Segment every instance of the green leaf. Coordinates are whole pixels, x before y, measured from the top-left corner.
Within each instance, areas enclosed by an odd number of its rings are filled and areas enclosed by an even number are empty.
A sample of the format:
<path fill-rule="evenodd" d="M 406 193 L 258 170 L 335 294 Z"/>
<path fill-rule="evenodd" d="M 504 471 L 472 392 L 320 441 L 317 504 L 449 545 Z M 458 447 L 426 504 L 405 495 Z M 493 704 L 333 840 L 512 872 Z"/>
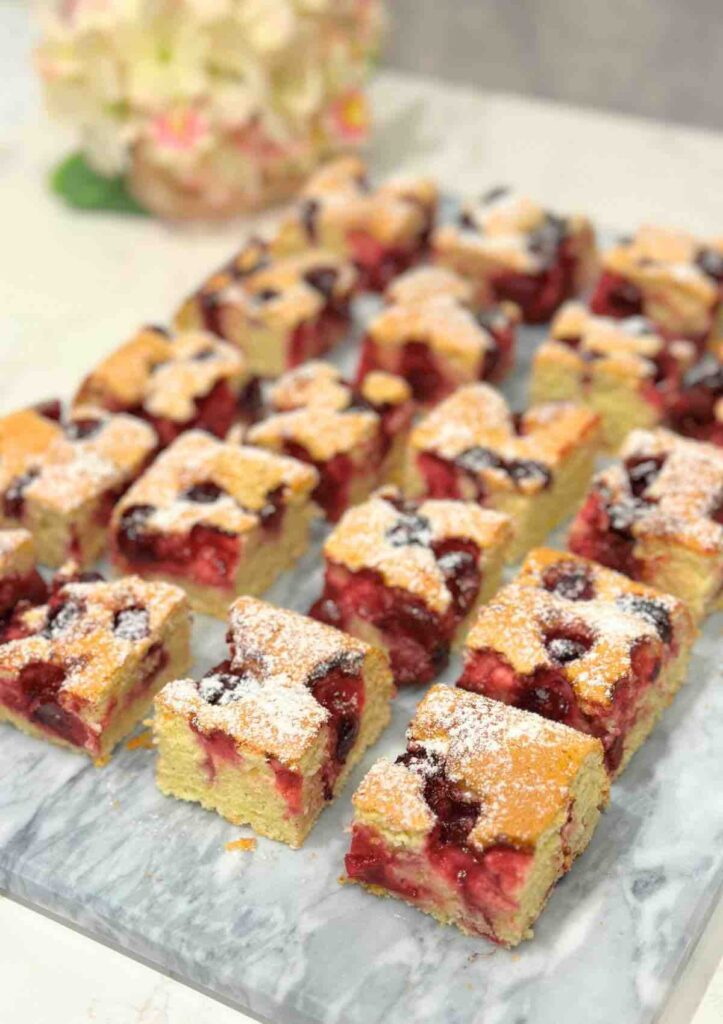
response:
<path fill-rule="evenodd" d="M 70 206 L 81 210 L 110 211 L 136 215 L 149 216 L 148 211 L 141 207 L 128 191 L 122 177 L 104 177 L 92 169 L 81 152 L 77 152 L 67 157 L 51 172 L 50 183 L 52 190 Z"/>

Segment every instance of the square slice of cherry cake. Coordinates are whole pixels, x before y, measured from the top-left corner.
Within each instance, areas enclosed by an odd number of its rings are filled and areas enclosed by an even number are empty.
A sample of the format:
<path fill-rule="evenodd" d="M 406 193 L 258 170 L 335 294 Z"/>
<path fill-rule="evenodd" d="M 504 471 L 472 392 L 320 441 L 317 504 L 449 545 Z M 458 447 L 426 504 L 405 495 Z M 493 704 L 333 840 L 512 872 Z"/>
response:
<path fill-rule="evenodd" d="M 245 437 L 249 443 L 289 455 L 315 466 L 320 479 L 313 496 L 331 521 L 337 521 L 347 508 L 363 500 L 382 483 L 399 481 L 402 475 L 405 449 L 414 409 L 408 384 L 402 378 L 383 372 L 371 372 L 357 388 L 342 379 L 339 370 L 327 363 L 313 362 L 288 373 L 269 392 L 270 415 L 247 431 Z"/>
<path fill-rule="evenodd" d="M 406 489 L 408 496 L 470 500 L 509 514 L 515 535 L 508 550 L 508 559 L 515 562 L 533 545 L 540 543 L 582 497 L 591 475 L 600 437 L 598 414 L 585 407 L 564 402 L 535 405 L 520 415 L 513 415 L 500 392 L 485 384 L 463 386 L 424 417 L 412 430 L 408 450 Z"/>
<path fill-rule="evenodd" d="M 291 211 L 283 218 L 273 247 L 281 251 L 302 251 L 311 246 L 323 246 L 352 261 L 358 269 L 361 288 L 381 292 L 394 277 L 419 261 L 425 253 L 437 206 L 438 194 L 436 185 L 429 178 L 394 178 L 374 187 L 369 180 L 366 166 L 358 157 L 343 157 L 326 165 L 310 177 Z"/>
<path fill-rule="evenodd" d="M 163 327 L 150 326 L 143 328 L 131 339 L 108 356 L 83 381 L 75 398 L 75 405 L 95 405 L 116 412 L 128 412 L 147 420 L 155 429 L 162 446 L 169 444 L 184 430 L 195 428 L 203 429 L 218 437 L 224 437 L 233 424 L 239 421 L 252 422 L 257 415 L 260 399 L 258 380 L 250 376 L 244 356 L 239 350 L 206 331 L 188 331 L 173 335 Z"/>
<path fill-rule="evenodd" d="M 43 603 L 47 596 L 47 586 L 37 570 L 35 560 L 35 550 L 32 536 L 27 530 L 17 529 L 15 530 L 0 530 L 0 622 L 12 612 L 20 601 L 26 601 L 32 604 Z"/>
<path fill-rule="evenodd" d="M 349 304 L 357 285 L 357 275 L 353 265 L 334 252 L 319 248 L 308 249 L 298 254 L 274 257 L 265 242 L 254 239 L 226 266 L 209 278 L 177 311 L 174 322 L 181 329 L 205 329 L 236 345 L 244 354 L 251 373 L 265 378 L 274 377 L 295 366 L 324 354 L 343 339 L 350 327 Z"/>
<path fill-rule="evenodd" d="M 464 932 L 510 947 L 532 936 L 532 927 L 559 879 L 588 844 L 608 799 L 609 785 L 599 741 L 561 725 L 462 690 L 436 684 L 421 701 L 407 733 L 407 749 L 396 761 L 380 760 L 370 770 L 353 797 L 355 811 L 350 848 L 345 860 L 347 880 L 359 883 L 377 895 L 395 897 L 418 907 L 444 924 L 454 924 Z"/>
<path fill-rule="evenodd" d="M 94 407 L 76 407 L 67 421 L 61 422 L 59 408 L 54 409 L 51 417 L 36 409 L 21 410 L 0 419 L 0 527 L 24 527 L 33 534 L 38 560 L 50 566 L 58 566 L 68 559 L 76 560 L 82 568 L 89 567 L 101 554 L 106 543 L 108 526 L 113 506 L 151 458 L 157 446 L 157 434 L 146 422 L 126 414 L 112 414 Z"/>
<path fill-rule="evenodd" d="M 385 650 L 389 656 L 396 684 L 430 682 L 447 664 L 451 645 L 462 637 L 477 608 L 497 590 L 511 529 L 508 517 L 471 503 L 445 500 L 405 501 L 396 488 L 385 488 L 364 503 L 346 512 L 323 546 L 326 565 L 323 596 L 312 606 L 311 615 Z"/>
<path fill-rule="evenodd" d="M 723 451 L 716 446 L 679 437 L 662 427 L 651 431 L 633 431 L 623 444 L 619 459 L 594 477 L 588 494 L 571 527 L 568 540 L 570 550 L 683 599 L 697 621 L 723 604 Z"/>
<path fill-rule="evenodd" d="M 635 235 L 621 239 L 618 243 L 603 253 L 601 274 L 591 300 L 593 312 L 603 315 L 621 318 L 642 315 L 651 320 L 665 336 L 673 339 L 684 337 L 696 343 L 700 349 L 721 336 L 720 318 L 723 289 L 723 240 L 704 241 L 684 232 L 646 225 L 640 228 Z"/>
<path fill-rule="evenodd" d="M 28 734 L 86 753 L 99 765 L 107 760 L 116 744 L 144 718 L 156 693 L 164 683 L 186 672 L 190 664 L 190 616 L 187 598 L 181 589 L 164 583 L 149 583 L 133 576 L 109 582 L 76 574 L 76 565 L 69 565 L 55 577 L 47 603 L 32 606 L 23 601 L 0 625 L 0 717 Z"/>
<path fill-rule="evenodd" d="M 531 382 L 531 398 L 533 402 L 571 400 L 588 406 L 600 415 L 605 448 L 615 453 L 630 430 L 655 426 L 663 420 L 669 407 L 679 394 L 686 369 L 692 365 L 696 355 L 694 345 L 686 340 L 667 341 L 645 317 L 634 317 L 617 320 L 592 314 L 581 304 L 571 301 L 559 311 L 550 327 L 550 337 L 535 351 Z"/>
<path fill-rule="evenodd" d="M 548 320 L 563 301 L 581 293 L 591 281 L 597 266 L 595 238 L 590 221 L 582 216 L 560 216 L 546 210 L 535 201 L 504 188 L 495 188 L 477 200 L 466 203 L 456 224 L 439 226 L 432 238 L 433 256 L 436 262 L 469 278 L 476 285 L 479 301 L 484 305 L 503 300 L 514 302 L 520 309 L 526 323 L 540 323 Z"/>
<path fill-rule="evenodd" d="M 387 659 L 379 650 L 302 615 L 250 598 L 239 598 L 230 609 L 230 657 L 197 682 L 186 678 L 168 684 L 157 697 L 154 730 L 158 750 L 157 779 L 160 789 L 168 795 L 202 804 L 236 824 L 247 824 L 261 834 L 299 848 L 326 804 L 339 793 L 353 767 L 389 722 L 393 685 Z"/>
<path fill-rule="evenodd" d="M 373 370 L 382 370 L 398 374 L 409 383 L 415 401 L 421 406 L 432 406 L 445 398 L 460 385 L 479 380 L 499 381 L 505 377 L 513 364 L 518 312 L 515 304 L 507 303 L 479 312 L 473 311 L 451 296 L 437 295 L 424 300 L 390 305 L 369 321 L 362 345 L 358 373 L 360 381 Z"/>
<path fill-rule="evenodd" d="M 319 478 L 314 470 L 300 461 L 253 448 L 219 441 L 200 431 L 190 431 L 178 438 L 131 488 L 115 511 L 112 529 L 112 558 L 119 570 L 177 583 L 187 591 L 194 609 L 225 619 L 229 604 L 241 593 L 260 594 L 307 550 L 310 523 L 319 513 L 310 496 Z"/>
<path fill-rule="evenodd" d="M 516 578 L 482 609 L 466 640 L 464 667 L 458 685 L 599 737 L 604 746 L 607 767 L 612 776 L 619 774 L 647 737 L 683 682 L 695 630 L 690 613 L 680 600 L 582 558 L 547 549 L 536 549 L 529 554 Z"/>

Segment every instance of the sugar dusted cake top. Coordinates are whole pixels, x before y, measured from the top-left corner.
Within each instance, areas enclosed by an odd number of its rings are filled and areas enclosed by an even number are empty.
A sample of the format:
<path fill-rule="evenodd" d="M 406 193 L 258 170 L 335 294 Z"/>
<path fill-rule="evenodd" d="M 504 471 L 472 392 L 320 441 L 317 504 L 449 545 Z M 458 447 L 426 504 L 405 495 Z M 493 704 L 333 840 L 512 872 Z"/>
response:
<path fill-rule="evenodd" d="M 428 178 L 392 179 L 375 188 L 370 185 L 365 164 L 354 157 L 341 157 L 312 174 L 303 189 L 297 211 L 292 217 L 301 220 L 310 240 L 314 242 L 319 222 L 333 232 L 366 231 L 387 245 L 401 244 L 423 232 L 428 223 L 430 213 L 436 204 L 437 192 L 435 184 Z"/>
<path fill-rule="evenodd" d="M 502 394 L 486 384 L 472 384 L 460 388 L 434 409 L 413 429 L 410 440 L 411 450 L 432 452 L 446 459 L 458 462 L 469 473 L 482 475 L 493 487 L 511 489 L 515 486 L 522 490 L 532 492 L 540 490 L 549 483 L 549 474 L 583 441 L 593 439 L 599 431 L 599 416 L 588 408 L 565 402 L 547 403 L 530 408 L 518 418 L 513 417 Z M 537 473 L 525 472 L 515 481 L 514 467 L 522 464 L 541 467 Z M 502 458 L 513 470 L 512 474 L 498 464 Z"/>
<path fill-rule="evenodd" d="M 246 435 L 249 441 L 280 450 L 286 441 L 301 444 L 314 459 L 325 461 L 340 453 L 345 453 L 374 439 L 380 425 L 379 408 L 400 405 L 410 400 L 411 394 L 408 384 L 401 377 L 381 371 L 369 374 L 356 390 L 344 379 L 337 368 L 325 361 L 311 361 L 281 376 L 269 392 L 269 404 L 276 413 L 250 428 Z"/>
<path fill-rule="evenodd" d="M 506 515 L 481 508 L 475 503 L 440 500 L 432 500 L 406 505 L 395 488 L 385 488 L 364 503 L 348 510 L 325 543 L 324 554 L 329 561 L 341 564 L 353 572 L 369 569 L 379 572 L 388 586 L 401 588 L 420 598 L 433 610 L 444 613 L 453 600 L 444 574 L 434 554 L 432 545 L 453 538 L 473 541 L 479 549 L 481 565 L 490 548 L 503 545 L 511 534 L 510 521 Z"/>
<path fill-rule="evenodd" d="M 73 410 L 70 420 L 63 427 L 30 409 L 5 417 L 0 427 L 0 490 L 5 492 L 16 478 L 29 475 L 22 488 L 23 499 L 36 499 L 64 514 L 69 514 L 86 502 L 97 498 L 104 492 L 121 486 L 134 476 L 156 447 L 157 439 L 152 427 L 135 417 L 125 414 L 111 414 L 101 409 L 82 406 Z"/>
<path fill-rule="evenodd" d="M 442 297 L 451 298 L 464 305 L 472 304 L 474 297 L 472 284 L 466 279 L 442 266 L 421 266 L 412 268 L 395 278 L 385 290 L 385 299 L 392 304 L 413 305 Z"/>
<path fill-rule="evenodd" d="M 150 507 L 150 512 L 144 516 L 144 524 L 157 530 L 186 532 L 199 522 L 233 533 L 242 533 L 257 527 L 273 497 L 288 505 L 304 504 L 318 482 L 318 475 L 313 467 L 293 459 L 257 448 L 222 442 L 201 431 L 188 431 L 163 452 L 127 493 L 116 508 L 115 521 L 133 507 Z"/>
<path fill-rule="evenodd" d="M 572 797 L 572 787 L 579 771 L 589 759 L 602 762 L 602 747 L 596 739 L 559 724 L 465 691 L 435 684 L 420 703 L 407 734 L 409 755 L 400 764 L 384 760 L 376 762 L 353 797 L 358 816 L 390 831 L 427 833 L 434 825 L 434 815 L 424 799 L 425 778 L 439 771 L 479 806 L 476 821 L 466 840 L 480 851 L 499 843 L 532 850 L 550 829 L 563 827 Z"/>
<path fill-rule="evenodd" d="M 313 696 L 311 685 L 334 669 L 353 676 L 362 672 L 372 649 L 346 634 L 301 615 L 249 597 L 240 597 L 231 606 L 229 617 L 229 643 L 232 656 L 225 673 L 216 671 L 198 684 L 188 679 L 168 684 L 158 698 L 161 703 L 192 717 L 197 727 L 205 733 L 221 730 L 249 750 L 275 758 L 289 766 L 297 766 L 301 760 L 319 747 L 320 733 L 329 719 L 329 713 Z"/>
<path fill-rule="evenodd" d="M 595 487 L 602 490 L 629 520 L 633 536 L 643 538 L 668 538 L 702 552 L 723 552 L 723 451 L 714 445 L 686 439 L 663 428 L 652 430 L 635 430 L 628 435 L 620 451 L 620 461 L 599 473 L 594 482 Z"/>
<path fill-rule="evenodd" d="M 112 401 L 129 408 L 142 405 L 149 414 L 181 422 L 194 416 L 196 399 L 207 395 L 219 381 L 230 380 L 239 384 L 247 378 L 246 360 L 239 349 L 224 342 L 211 333 L 203 331 L 185 331 L 171 337 L 163 328 L 144 327 L 129 341 L 121 346 L 97 366 L 81 386 L 76 401 L 82 403 L 97 401 L 101 404 Z"/>
<path fill-rule="evenodd" d="M 49 604 L 25 609 L 20 616 L 20 623 L 28 635 L 0 644 L 0 669 L 18 671 L 37 662 L 49 662 L 63 672 L 60 693 L 81 703 L 101 704 L 112 698 L 118 675 L 132 665 L 137 667 L 158 641 L 159 633 L 168 619 L 188 607 L 186 595 L 180 588 L 166 583 L 144 581 L 135 575 L 113 581 L 66 582 L 55 591 Z"/>
<path fill-rule="evenodd" d="M 566 236 L 580 230 L 590 230 L 589 220 L 580 216 L 561 217 L 548 211 L 532 198 L 504 187 L 491 190 L 475 200 L 469 200 L 463 206 L 458 225 L 444 225 L 435 234 L 434 245 L 441 250 L 458 247 L 469 248 L 481 258 L 488 257 L 491 263 L 501 263 L 521 273 L 537 272 L 543 269 L 557 258 L 559 245 Z"/>
<path fill-rule="evenodd" d="M 615 699 L 617 686 L 633 671 L 637 645 L 644 642 L 660 655 L 665 647 L 692 633 L 692 623 L 681 601 L 586 560 L 546 549 L 531 551 L 515 580 L 500 591 L 481 611 L 466 640 L 468 649 L 476 651 L 491 650 L 501 655 L 518 674 L 527 675 L 548 668 L 566 677 L 584 708 L 586 704 L 609 706 Z"/>
<path fill-rule="evenodd" d="M 626 238 L 606 251 L 603 256 L 604 267 L 612 272 L 650 282 L 668 280 L 696 295 L 699 300 L 708 303 L 715 302 L 718 292 L 718 286 L 712 275 L 706 272 L 706 259 L 713 259 L 723 272 L 723 247 L 717 242 L 706 243 L 685 232 L 645 224 L 631 238 Z"/>
<path fill-rule="evenodd" d="M 400 345 L 413 340 L 425 343 L 454 359 L 466 361 L 478 359 L 487 352 L 496 349 L 496 345 L 490 333 L 472 311 L 450 297 L 440 296 L 421 303 L 389 306 L 370 321 L 367 329 L 369 334 L 378 345 Z"/>
<path fill-rule="evenodd" d="M 692 344 L 683 340 L 667 343 L 649 320 L 641 316 L 618 319 L 592 314 L 582 303 L 570 302 L 564 305 L 555 317 L 550 328 L 550 341 L 562 344 L 580 360 L 605 359 L 607 366 L 618 366 L 621 373 L 634 373 L 639 376 L 650 377 L 656 373 L 655 359 L 667 348 L 671 356 L 683 367 L 690 365 L 695 357 L 695 350 Z"/>

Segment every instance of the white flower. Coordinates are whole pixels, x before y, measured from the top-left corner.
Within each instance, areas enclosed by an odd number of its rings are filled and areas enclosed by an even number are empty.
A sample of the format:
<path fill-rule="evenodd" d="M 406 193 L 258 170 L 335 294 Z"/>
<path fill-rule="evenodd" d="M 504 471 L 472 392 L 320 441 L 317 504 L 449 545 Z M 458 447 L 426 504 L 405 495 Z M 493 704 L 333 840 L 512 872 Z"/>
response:
<path fill-rule="evenodd" d="M 159 109 L 175 99 L 199 96 L 206 90 L 208 82 L 207 73 L 208 37 L 198 24 L 190 20 L 163 18 L 120 27 L 116 34 L 118 51 L 124 54 L 126 90 L 129 102 L 142 108 Z"/>
<path fill-rule="evenodd" d="M 297 29 L 297 20 L 292 7 L 288 0 L 237 0 L 237 18 L 250 46 L 261 53 L 268 54 L 279 52 L 290 43 Z"/>

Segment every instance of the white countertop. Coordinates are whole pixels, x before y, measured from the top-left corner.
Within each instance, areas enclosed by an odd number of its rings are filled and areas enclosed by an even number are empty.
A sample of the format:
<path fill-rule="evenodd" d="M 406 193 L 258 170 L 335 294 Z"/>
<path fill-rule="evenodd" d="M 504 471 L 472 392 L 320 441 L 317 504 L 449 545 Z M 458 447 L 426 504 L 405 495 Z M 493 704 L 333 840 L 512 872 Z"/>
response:
<path fill-rule="evenodd" d="M 49 165 L 63 153 L 66 138 L 42 119 L 33 85 L 17 47 L 28 39 L 21 6 L 12 2 L 0 8 L 0 59 L 9 71 L 0 103 L 0 221 L 4 229 L 4 262 L 0 290 L 1 410 L 55 394 L 67 394 L 98 355 L 124 339 L 139 322 L 163 320 L 183 292 L 234 248 L 247 225 L 212 230 L 179 230 L 139 219 L 76 215 L 58 205 L 43 184 Z M 561 211 L 581 209 L 608 226 L 629 229 L 642 220 L 676 224 L 702 233 L 723 234 L 723 192 L 715 187 L 723 171 L 723 135 L 586 111 L 514 97 L 481 93 L 385 72 L 373 86 L 380 117 L 373 158 L 377 172 L 422 171 L 436 176 L 447 190 L 476 193 L 497 183 L 515 183 Z M 19 1024 L 226 1024 L 246 1017 L 43 916 L 0 898 L 0 1019 Z M 723 967 L 717 966 L 723 944 L 723 903 L 714 914 L 662 1018 L 662 1024 L 719 1024 L 723 1018 Z"/>

